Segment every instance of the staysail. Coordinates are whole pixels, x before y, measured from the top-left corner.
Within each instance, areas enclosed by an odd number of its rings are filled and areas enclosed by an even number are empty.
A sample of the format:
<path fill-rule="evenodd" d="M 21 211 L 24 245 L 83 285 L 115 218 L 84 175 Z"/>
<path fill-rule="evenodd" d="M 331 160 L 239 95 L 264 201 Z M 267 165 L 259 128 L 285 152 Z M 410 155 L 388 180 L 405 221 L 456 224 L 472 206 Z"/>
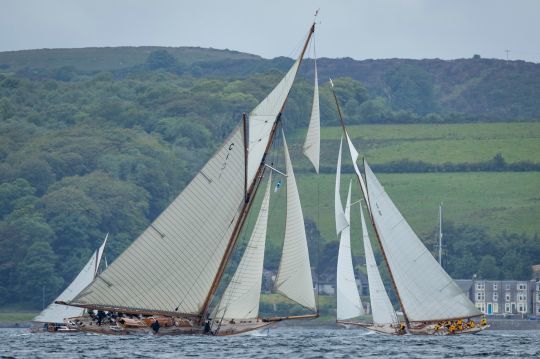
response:
<path fill-rule="evenodd" d="M 394 278 L 395 285 L 400 297 L 404 312 L 410 321 L 435 321 L 458 318 L 466 318 L 481 315 L 474 305 L 433 257 L 401 214 L 369 167 L 366 161 L 364 161 L 367 187 L 370 203 L 372 217 L 378 233 L 382 249 L 385 253 L 389 268 Z"/>
<path fill-rule="evenodd" d="M 286 183 L 287 189 L 287 212 L 283 250 L 281 260 L 275 282 L 276 290 L 283 295 L 309 309 L 316 311 L 316 305 L 309 256 L 303 216 L 299 195 L 285 137 L 283 133 L 283 140 L 287 177 Z"/>
<path fill-rule="evenodd" d="M 312 108 L 309 125 L 306 137 L 303 147 L 303 152 L 313 165 L 318 175 L 319 172 L 320 146 L 320 116 L 319 99 L 318 78 L 316 60 L 314 58 L 314 88 Z"/>
<path fill-rule="evenodd" d="M 339 153 L 338 157 L 336 174 L 335 191 L 335 213 L 336 231 L 336 235 L 340 236 L 339 235 L 341 231 L 349 225 L 348 221 L 346 220 L 341 200 L 340 193 L 341 169 L 342 146 L 343 140 L 342 136 L 340 143 Z"/>
<path fill-rule="evenodd" d="M 270 196 L 270 192 L 272 179 L 270 174 L 259 213 L 250 238 L 241 260 L 232 279 L 229 283 L 213 315 L 214 318 L 239 319 L 248 319 L 257 318 L 259 311 L 259 307 L 266 237 Z"/>
<path fill-rule="evenodd" d="M 92 255 L 81 271 L 64 291 L 46 308 L 37 316 L 32 320 L 37 322 L 52 323 L 62 323 L 65 318 L 73 317 L 82 315 L 84 310 L 80 308 L 54 303 L 57 301 L 67 301 L 71 300 L 93 281 L 97 273 L 105 245 L 106 245 L 108 234 L 107 234 L 103 243 Z"/>
<path fill-rule="evenodd" d="M 374 255 L 367 229 L 361 204 L 360 205 L 360 212 L 362 228 L 363 240 L 367 272 L 370 296 L 371 309 L 374 323 L 379 325 L 399 323 L 397 317 L 381 278 Z"/>
<path fill-rule="evenodd" d="M 255 183 L 259 179 L 256 175 L 263 166 L 267 149 L 274 136 L 276 123 L 283 108 L 305 50 L 315 29 L 313 25 L 299 57 L 286 75 L 274 89 L 250 114 L 248 142 L 244 139 L 245 128 L 238 126 L 182 192 L 132 244 L 89 286 L 68 304 L 82 307 L 136 313 L 201 316 L 205 313 L 230 254 L 230 250 L 236 240 L 242 221 L 246 216 L 246 188 L 256 188 Z M 246 141 L 249 148 L 244 147 Z"/>
<path fill-rule="evenodd" d="M 339 247 L 336 278 L 337 282 L 336 288 L 337 304 L 337 320 L 343 320 L 353 318 L 364 314 L 364 312 L 355 278 L 352 260 L 352 256 L 350 240 L 350 225 L 341 231 L 341 235 Z M 345 217 L 350 224 L 351 187 L 351 181 L 349 187 L 345 211 Z"/>

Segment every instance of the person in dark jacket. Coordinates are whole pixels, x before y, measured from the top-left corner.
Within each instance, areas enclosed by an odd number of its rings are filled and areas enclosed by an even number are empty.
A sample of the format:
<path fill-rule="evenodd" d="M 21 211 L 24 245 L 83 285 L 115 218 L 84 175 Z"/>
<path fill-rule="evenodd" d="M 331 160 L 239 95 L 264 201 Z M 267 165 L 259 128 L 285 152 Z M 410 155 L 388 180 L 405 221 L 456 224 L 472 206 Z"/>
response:
<path fill-rule="evenodd" d="M 157 319 L 152 323 L 151 327 L 155 334 L 157 334 L 160 328 L 160 325 Z"/>

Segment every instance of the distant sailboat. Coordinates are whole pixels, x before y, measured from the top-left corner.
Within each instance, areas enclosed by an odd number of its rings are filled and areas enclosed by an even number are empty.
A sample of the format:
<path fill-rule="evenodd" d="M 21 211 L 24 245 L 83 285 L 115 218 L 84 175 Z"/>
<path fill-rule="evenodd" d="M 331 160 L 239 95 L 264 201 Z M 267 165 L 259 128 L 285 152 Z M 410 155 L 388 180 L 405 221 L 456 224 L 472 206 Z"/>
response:
<path fill-rule="evenodd" d="M 349 225 L 341 231 L 341 235 L 338 256 L 336 292 L 337 292 L 337 322 L 341 324 L 357 326 L 389 334 L 397 334 L 399 330 L 399 323 L 384 286 L 375 260 L 361 206 L 360 207 L 360 214 L 362 226 L 363 241 L 368 279 L 371 309 L 373 317 L 373 323 L 369 323 L 352 319 L 365 314 L 363 309 L 354 274 L 350 241 L 350 217 L 351 195 L 351 184 L 350 182 L 345 213 L 345 219 Z M 341 206 L 339 191 L 341 164 L 341 140 L 336 175 L 336 204 Z M 336 223 L 338 223 L 340 211 L 339 207 L 336 211 Z"/>
<path fill-rule="evenodd" d="M 260 328 L 270 322 L 301 317 L 317 317 L 317 313 L 292 317 L 258 318 L 258 303 L 264 246 L 270 181 L 267 186 L 256 224 L 240 263 L 220 300 L 215 297 L 238 239 L 252 210 L 252 206 L 267 169 L 275 170 L 265 162 L 275 137 L 286 101 L 302 59 L 315 28 L 313 24 L 299 56 L 288 72 L 266 98 L 240 124 L 182 192 L 142 234 L 102 273 L 84 290 L 66 304 L 100 311 L 127 314 L 117 318 L 104 328 L 96 326 L 92 318 L 82 317 L 72 319 L 79 329 L 101 333 L 122 334 L 152 330 L 161 334 L 207 334 L 230 335 Z M 287 218 L 283 253 L 275 288 L 279 292 L 312 311 L 316 310 L 302 211 L 286 143 L 283 139 L 287 170 Z M 216 303 L 214 310 L 209 308 Z"/>
<path fill-rule="evenodd" d="M 342 118 L 337 97 L 334 91 L 334 96 L 344 134 L 348 141 L 349 148 L 362 193 L 366 202 L 371 221 L 395 291 L 404 316 L 406 329 L 401 323 L 399 332 L 406 331 L 411 334 L 425 335 L 438 334 L 436 335 L 475 333 L 489 327 L 485 324 L 479 325 L 472 320 L 482 315 L 467 296 L 444 270 L 418 237 L 394 204 L 364 159 L 365 181 L 355 162 L 358 154 L 349 137 Z M 462 328 L 457 330 L 457 325 Z"/>
<path fill-rule="evenodd" d="M 107 234 L 102 245 L 95 251 L 81 271 L 63 292 L 37 316 L 33 320 L 33 322 L 46 323 L 48 331 L 69 331 L 64 323 L 64 319 L 77 316 L 83 315 L 85 309 L 54 303 L 57 301 L 70 301 L 92 282 L 97 274 L 106 242 L 109 234 Z"/>

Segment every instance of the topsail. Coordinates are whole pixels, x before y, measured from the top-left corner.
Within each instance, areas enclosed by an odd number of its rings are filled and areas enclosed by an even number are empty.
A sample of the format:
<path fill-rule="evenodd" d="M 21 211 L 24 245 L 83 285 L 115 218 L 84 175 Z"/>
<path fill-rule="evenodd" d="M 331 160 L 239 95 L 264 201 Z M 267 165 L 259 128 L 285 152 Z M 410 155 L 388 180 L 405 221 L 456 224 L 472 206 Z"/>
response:
<path fill-rule="evenodd" d="M 319 173 L 320 145 L 320 117 L 319 98 L 318 79 L 316 59 L 314 61 L 315 64 L 314 69 L 315 76 L 312 109 L 308 130 L 303 147 L 303 153 L 306 155 L 313 165 L 317 173 Z"/>

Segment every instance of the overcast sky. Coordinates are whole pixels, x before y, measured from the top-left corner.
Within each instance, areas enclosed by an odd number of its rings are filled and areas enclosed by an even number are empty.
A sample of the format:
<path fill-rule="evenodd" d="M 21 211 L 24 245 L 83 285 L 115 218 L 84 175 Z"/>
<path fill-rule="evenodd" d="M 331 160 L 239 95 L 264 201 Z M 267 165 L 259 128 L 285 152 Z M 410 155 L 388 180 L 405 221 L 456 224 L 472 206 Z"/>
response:
<path fill-rule="evenodd" d="M 540 0 L 264 0 L 85 0 L 0 0 L 0 51 L 41 48 L 54 48 L 155 45 L 160 46 L 195 46 L 237 50 L 255 54 L 268 58 L 293 55 L 312 21 L 315 10 L 321 7 L 316 42 L 317 52 L 320 57 L 351 57 L 356 59 L 379 58 L 439 58 L 448 59 L 470 57 L 475 54 L 491 58 L 506 58 L 506 49 L 510 50 L 508 58 L 540 62 Z"/>

